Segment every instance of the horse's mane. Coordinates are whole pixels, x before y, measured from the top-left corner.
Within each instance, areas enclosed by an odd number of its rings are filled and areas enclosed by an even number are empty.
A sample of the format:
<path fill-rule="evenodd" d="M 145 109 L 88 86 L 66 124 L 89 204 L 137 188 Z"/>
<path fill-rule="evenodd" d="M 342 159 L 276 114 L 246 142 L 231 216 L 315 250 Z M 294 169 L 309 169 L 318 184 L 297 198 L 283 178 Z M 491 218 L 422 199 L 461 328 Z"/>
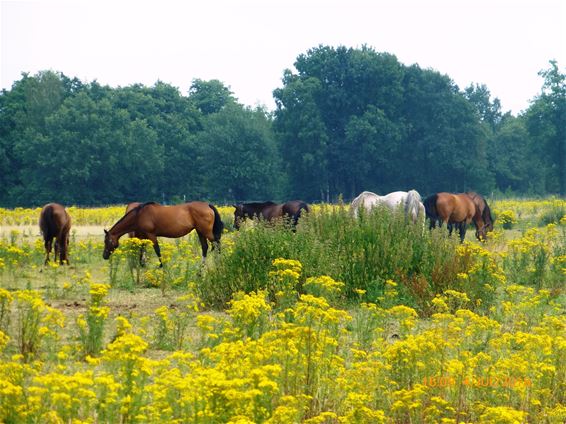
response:
<path fill-rule="evenodd" d="M 142 209 L 146 206 L 149 205 L 153 204 L 157 204 L 156 202 L 152 201 L 148 202 L 146 202 L 139 205 L 129 211 L 122 217 L 111 227 L 109 231 L 110 231 L 127 217 L 134 212 L 137 214 Z"/>

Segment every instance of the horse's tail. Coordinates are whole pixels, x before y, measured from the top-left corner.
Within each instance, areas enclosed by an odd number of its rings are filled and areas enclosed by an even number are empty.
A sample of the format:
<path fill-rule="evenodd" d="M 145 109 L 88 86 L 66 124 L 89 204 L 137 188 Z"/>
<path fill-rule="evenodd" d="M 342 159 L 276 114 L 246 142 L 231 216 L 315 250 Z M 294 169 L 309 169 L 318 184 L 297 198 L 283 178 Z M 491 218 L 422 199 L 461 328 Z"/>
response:
<path fill-rule="evenodd" d="M 297 210 L 293 216 L 293 226 L 296 226 L 303 210 L 307 213 L 311 212 L 310 211 L 308 204 L 304 202 L 300 202 L 300 203 Z"/>
<path fill-rule="evenodd" d="M 405 213 L 412 217 L 413 222 L 417 221 L 420 209 L 421 199 L 420 194 L 415 190 L 410 190 L 407 194 L 405 205 Z"/>
<path fill-rule="evenodd" d="M 210 204 L 209 203 L 209 207 L 213 210 L 214 214 L 213 233 L 215 242 L 216 241 L 220 241 L 222 233 L 224 228 L 224 224 L 222 220 L 218 211 L 214 205 Z"/>
<path fill-rule="evenodd" d="M 40 218 L 40 228 L 42 235 L 43 233 L 44 240 L 49 240 L 57 236 L 57 230 L 54 224 L 54 220 L 53 207 L 52 205 L 47 205 L 43 211 Z"/>
<path fill-rule="evenodd" d="M 426 198 L 423 202 L 425 209 L 426 216 L 433 221 L 435 221 L 439 219 L 439 218 L 436 206 L 438 197 L 436 193 Z"/>

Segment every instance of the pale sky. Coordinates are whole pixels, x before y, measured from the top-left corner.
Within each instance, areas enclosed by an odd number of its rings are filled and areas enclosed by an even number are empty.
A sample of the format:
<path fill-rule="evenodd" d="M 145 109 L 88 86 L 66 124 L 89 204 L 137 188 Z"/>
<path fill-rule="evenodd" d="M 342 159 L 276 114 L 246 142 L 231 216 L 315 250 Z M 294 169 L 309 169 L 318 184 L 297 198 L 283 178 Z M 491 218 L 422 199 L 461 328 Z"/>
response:
<path fill-rule="evenodd" d="M 540 91 L 543 81 L 538 72 L 549 67 L 549 60 L 556 59 L 562 71 L 566 68 L 566 0 L 215 0 L 187 1 L 73 0 L 10 1 L 0 0 L 0 85 L 8 90 L 23 72 L 33 73 L 49 69 L 89 82 L 94 80 L 114 87 L 140 83 L 151 86 L 158 80 L 171 84 L 186 95 L 193 79 L 218 79 L 228 86 L 241 103 L 252 106 L 259 104 L 274 108 L 272 91 L 280 86 L 284 68 L 292 68 L 297 56 L 318 45 L 359 47 L 365 44 L 380 52 L 391 52 L 405 65 L 417 64 L 447 74 L 462 90 L 471 83 L 485 84 L 501 102 L 503 110 L 516 114 L 528 107 L 529 103 Z"/>

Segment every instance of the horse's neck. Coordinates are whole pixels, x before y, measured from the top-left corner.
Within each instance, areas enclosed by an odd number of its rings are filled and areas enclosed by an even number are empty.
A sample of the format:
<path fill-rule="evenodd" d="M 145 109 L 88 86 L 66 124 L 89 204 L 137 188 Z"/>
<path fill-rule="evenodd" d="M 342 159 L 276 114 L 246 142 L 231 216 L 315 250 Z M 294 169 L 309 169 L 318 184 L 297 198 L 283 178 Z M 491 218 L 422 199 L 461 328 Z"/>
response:
<path fill-rule="evenodd" d="M 135 228 L 137 220 L 137 212 L 128 212 L 125 216 L 112 227 L 108 232 L 118 237 L 120 237 L 125 234 L 133 231 Z"/>

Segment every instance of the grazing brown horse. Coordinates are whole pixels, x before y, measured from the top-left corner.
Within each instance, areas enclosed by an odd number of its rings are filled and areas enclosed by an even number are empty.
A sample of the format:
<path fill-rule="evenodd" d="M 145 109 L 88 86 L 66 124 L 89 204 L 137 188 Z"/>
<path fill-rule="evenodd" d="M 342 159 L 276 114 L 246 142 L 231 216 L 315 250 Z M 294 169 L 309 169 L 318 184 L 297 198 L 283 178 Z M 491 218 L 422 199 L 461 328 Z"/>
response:
<path fill-rule="evenodd" d="M 42 208 L 39 220 L 40 229 L 43 236 L 46 253 L 44 264 L 49 263 L 49 258 L 52 248 L 53 239 L 55 239 L 55 251 L 54 260 L 56 263 L 58 257 L 61 264 L 69 263 L 68 256 L 69 234 L 71 226 L 71 218 L 63 206 L 56 203 L 49 203 Z"/>
<path fill-rule="evenodd" d="M 472 191 L 466 193 L 473 201 L 481 217 L 483 224 L 480 228 L 476 226 L 476 236 L 479 240 L 483 240 L 487 239 L 487 232 L 493 231 L 493 220 L 490 208 L 487 203 L 484 197 L 477 193 Z"/>
<path fill-rule="evenodd" d="M 243 220 L 256 218 L 271 222 L 279 218 L 288 217 L 291 221 L 291 223 L 294 231 L 301 215 L 302 211 L 309 212 L 309 207 L 305 202 L 298 200 L 294 200 L 281 204 L 277 204 L 271 201 L 265 202 L 245 203 L 234 205 L 235 209 L 234 216 L 234 227 L 238 230 Z"/>
<path fill-rule="evenodd" d="M 207 257 L 208 239 L 213 243 L 213 250 L 216 243 L 220 249 L 220 240 L 224 225 L 216 208 L 212 205 L 205 202 L 191 202 L 173 206 L 163 206 L 154 202 L 147 202 L 135 207 L 118 220 L 110 230 L 105 230 L 105 234 L 103 258 L 108 259 L 110 255 L 119 245 L 119 238 L 126 233 L 133 233 L 138 237 L 148 239 L 152 241 L 156 253 L 162 267 L 161 255 L 157 237 L 179 238 L 189 233 L 194 229 L 196 230 L 201 244 L 203 260 Z"/>
<path fill-rule="evenodd" d="M 432 195 L 426 198 L 423 203 L 425 207 L 426 216 L 430 219 L 430 228 L 434 228 L 438 221 L 440 226 L 445 222 L 449 227 L 450 233 L 452 228 L 450 225 L 454 225 L 458 228 L 461 242 L 463 242 L 468 224 L 473 221 L 477 229 L 484 228 L 484 223 L 479 212 L 470 196 L 464 193 L 455 194 L 451 193 L 441 192 Z M 476 234 L 479 238 L 478 231 Z"/>

